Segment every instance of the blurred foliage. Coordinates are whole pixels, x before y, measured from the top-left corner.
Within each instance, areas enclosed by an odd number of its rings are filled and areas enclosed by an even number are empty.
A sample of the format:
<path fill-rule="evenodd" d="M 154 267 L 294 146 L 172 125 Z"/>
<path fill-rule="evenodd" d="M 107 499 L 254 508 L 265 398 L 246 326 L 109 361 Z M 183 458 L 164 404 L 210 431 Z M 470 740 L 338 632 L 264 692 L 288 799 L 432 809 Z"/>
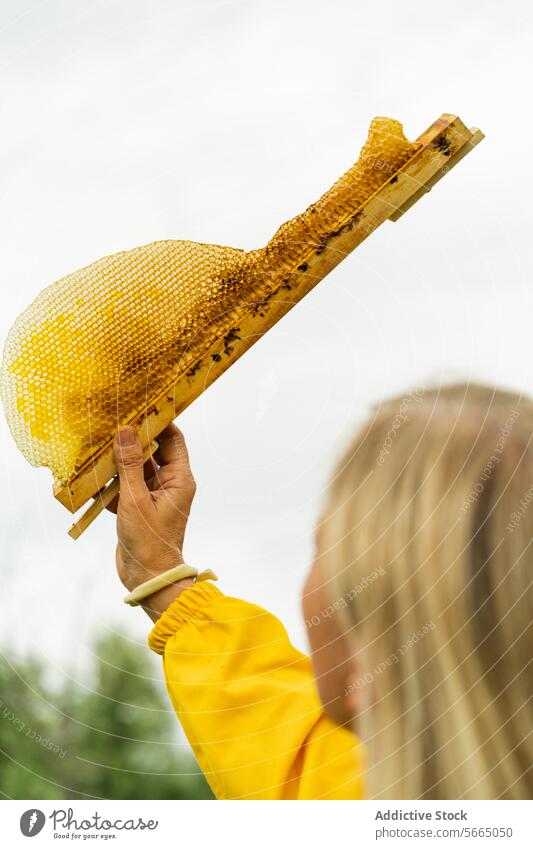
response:
<path fill-rule="evenodd" d="M 68 680 L 60 690 L 45 686 L 39 663 L 32 658 L 16 664 L 0 658 L 0 793 L 3 798 L 26 799 L 98 798 L 113 799 L 196 799 L 213 798 L 210 790 L 186 743 L 162 681 L 156 678 L 148 653 L 120 636 L 112 635 L 99 639 L 94 647 L 95 667 L 84 686 Z"/>

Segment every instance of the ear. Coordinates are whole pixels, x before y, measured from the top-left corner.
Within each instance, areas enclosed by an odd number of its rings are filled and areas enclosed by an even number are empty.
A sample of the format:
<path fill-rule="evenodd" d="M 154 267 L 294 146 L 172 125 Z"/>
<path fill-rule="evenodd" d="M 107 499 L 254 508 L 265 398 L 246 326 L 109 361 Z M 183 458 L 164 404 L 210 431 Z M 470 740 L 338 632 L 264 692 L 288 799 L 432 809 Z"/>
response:
<path fill-rule="evenodd" d="M 348 676 L 345 683 L 343 708 L 345 715 L 350 717 L 352 722 L 363 712 L 371 707 L 378 700 L 378 690 L 376 678 L 373 674 L 370 677 L 362 675 L 360 669 L 357 665 L 356 660 L 352 658 Z"/>

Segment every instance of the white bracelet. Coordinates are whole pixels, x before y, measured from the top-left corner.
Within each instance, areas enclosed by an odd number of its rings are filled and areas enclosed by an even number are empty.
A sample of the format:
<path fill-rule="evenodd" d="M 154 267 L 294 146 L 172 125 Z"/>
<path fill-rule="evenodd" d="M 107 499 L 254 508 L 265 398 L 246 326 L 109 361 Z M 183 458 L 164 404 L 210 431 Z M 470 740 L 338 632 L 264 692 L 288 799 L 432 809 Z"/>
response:
<path fill-rule="evenodd" d="M 139 585 L 124 598 L 124 602 L 131 606 L 137 606 L 140 601 L 157 591 L 163 588 L 186 578 L 193 577 L 196 581 L 211 580 L 218 580 L 216 574 L 211 570 L 206 570 L 200 573 L 197 568 L 185 564 L 181 564 L 166 571 L 158 575 Z"/>

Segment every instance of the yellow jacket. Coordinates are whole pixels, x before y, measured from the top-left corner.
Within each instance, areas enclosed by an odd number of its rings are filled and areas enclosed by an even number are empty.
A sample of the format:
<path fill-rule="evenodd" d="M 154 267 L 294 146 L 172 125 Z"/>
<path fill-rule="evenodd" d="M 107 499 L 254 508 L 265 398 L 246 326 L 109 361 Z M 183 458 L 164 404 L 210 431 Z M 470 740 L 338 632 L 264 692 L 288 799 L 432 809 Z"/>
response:
<path fill-rule="evenodd" d="M 183 592 L 159 618 L 148 638 L 149 647 L 163 656 L 164 670 L 169 695 L 198 761 L 218 799 L 359 799 L 363 797 L 363 747 L 348 730 L 338 727 L 325 715 L 317 694 L 310 660 L 292 646 L 282 625 L 275 617 L 258 606 L 224 595 L 210 582 L 200 582 Z"/>

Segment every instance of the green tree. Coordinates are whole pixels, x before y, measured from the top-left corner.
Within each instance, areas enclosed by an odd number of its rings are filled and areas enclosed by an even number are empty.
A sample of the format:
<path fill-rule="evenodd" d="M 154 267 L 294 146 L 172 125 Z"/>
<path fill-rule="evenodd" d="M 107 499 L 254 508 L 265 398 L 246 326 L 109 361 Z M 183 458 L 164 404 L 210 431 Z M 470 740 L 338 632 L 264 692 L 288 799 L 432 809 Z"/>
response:
<path fill-rule="evenodd" d="M 69 682 L 55 690 L 45 686 L 38 664 L 34 658 L 14 664 L 5 659 L 0 664 L 0 792 L 7 798 L 59 799 L 63 798 L 156 799 L 213 798 L 209 788 L 182 736 L 162 681 L 147 652 L 120 636 L 113 635 L 99 638 L 94 646 L 95 666 L 84 688 Z"/>

